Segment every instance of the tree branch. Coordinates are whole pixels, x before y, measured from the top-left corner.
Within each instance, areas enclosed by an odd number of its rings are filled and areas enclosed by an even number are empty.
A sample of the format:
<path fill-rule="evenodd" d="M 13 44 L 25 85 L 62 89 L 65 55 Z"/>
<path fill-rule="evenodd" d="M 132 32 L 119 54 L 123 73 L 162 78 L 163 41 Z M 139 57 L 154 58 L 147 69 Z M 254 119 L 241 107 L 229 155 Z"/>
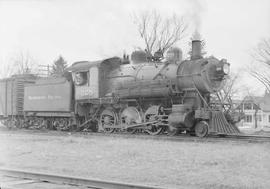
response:
<path fill-rule="evenodd" d="M 152 57 L 154 53 L 161 50 L 162 52 L 160 53 L 163 53 L 169 48 L 182 39 L 182 35 L 186 32 L 187 26 L 185 23 L 183 18 L 180 18 L 175 15 L 171 17 L 164 19 L 160 14 L 155 11 L 154 11 L 150 13 L 146 12 L 135 17 L 135 18 L 139 33 L 141 37 L 144 41 L 146 48 L 146 50 Z"/>

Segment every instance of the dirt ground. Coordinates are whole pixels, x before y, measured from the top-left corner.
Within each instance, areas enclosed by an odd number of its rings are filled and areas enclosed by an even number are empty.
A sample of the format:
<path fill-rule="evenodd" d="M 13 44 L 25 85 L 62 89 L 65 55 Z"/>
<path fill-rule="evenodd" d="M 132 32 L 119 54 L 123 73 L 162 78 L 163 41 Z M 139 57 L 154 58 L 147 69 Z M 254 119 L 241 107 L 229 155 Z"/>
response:
<path fill-rule="evenodd" d="M 163 141 L 131 138 L 122 138 L 103 136 L 82 136 L 65 134 L 53 135 L 38 133 L 31 133 L 0 130 L 0 167 L 19 169 L 74 176 L 79 177 L 93 178 L 157 186 L 165 188 L 220 188 L 224 189 L 231 188 L 270 188 L 270 143 L 224 142 L 201 142 Z"/>

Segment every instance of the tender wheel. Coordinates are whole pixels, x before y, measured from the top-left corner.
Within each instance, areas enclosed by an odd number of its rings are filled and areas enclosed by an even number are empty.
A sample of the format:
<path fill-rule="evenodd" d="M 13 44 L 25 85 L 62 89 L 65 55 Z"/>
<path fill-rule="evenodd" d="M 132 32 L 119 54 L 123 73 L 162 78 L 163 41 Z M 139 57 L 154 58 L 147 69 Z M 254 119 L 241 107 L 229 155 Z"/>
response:
<path fill-rule="evenodd" d="M 18 118 L 17 121 L 16 127 L 19 128 L 23 128 L 24 120 L 20 118 Z"/>
<path fill-rule="evenodd" d="M 46 129 L 53 130 L 53 123 L 51 122 L 54 122 L 50 119 L 46 119 L 48 120 L 45 120 Z"/>
<path fill-rule="evenodd" d="M 64 118 L 59 118 L 61 119 L 57 119 L 55 122 L 56 129 L 60 131 L 65 131 L 69 130 L 69 127 L 68 120 Z M 47 124 L 46 126 L 45 119 L 42 124 L 44 128 L 45 127 L 46 129 Z"/>
<path fill-rule="evenodd" d="M 142 118 L 139 111 L 138 112 L 137 108 L 133 107 L 129 107 L 125 108 L 122 112 L 120 117 L 121 119 L 121 125 L 125 128 L 126 128 L 126 131 L 130 133 L 134 133 L 136 132 L 136 128 L 127 128 L 128 127 L 132 125 L 142 123 Z"/>
<path fill-rule="evenodd" d="M 29 124 L 29 128 L 34 129 L 42 129 L 43 127 L 42 122 L 42 118 L 34 117 L 32 119 L 31 117 L 28 123 Z"/>
<path fill-rule="evenodd" d="M 54 119 L 56 120 L 53 120 L 52 124 L 54 129 L 60 131 L 61 131 L 60 123 L 58 119 Z"/>
<path fill-rule="evenodd" d="M 208 123 L 204 121 L 202 121 L 198 122 L 195 126 L 195 135 L 199 137 L 204 137 L 208 135 Z"/>
<path fill-rule="evenodd" d="M 8 121 L 7 119 L 7 126 L 10 130 L 13 126 L 13 122 L 10 118 Z"/>
<path fill-rule="evenodd" d="M 116 125 L 118 121 L 116 112 L 115 113 L 113 109 L 107 109 L 103 110 L 103 111 L 100 116 L 100 121 L 99 119 L 101 129 L 105 131 L 103 132 L 110 133 L 114 132 L 115 128 L 111 128 Z"/>
<path fill-rule="evenodd" d="M 7 120 L 2 120 L 1 123 L 3 125 L 6 127 L 8 127 L 8 123 Z"/>

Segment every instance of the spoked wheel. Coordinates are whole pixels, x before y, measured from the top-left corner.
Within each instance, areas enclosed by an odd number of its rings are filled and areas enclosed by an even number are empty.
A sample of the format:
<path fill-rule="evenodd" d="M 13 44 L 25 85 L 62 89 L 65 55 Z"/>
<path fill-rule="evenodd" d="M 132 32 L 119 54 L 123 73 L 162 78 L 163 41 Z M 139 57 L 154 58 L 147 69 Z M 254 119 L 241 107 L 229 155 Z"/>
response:
<path fill-rule="evenodd" d="M 146 110 L 145 115 L 144 117 L 146 122 L 153 121 L 157 120 L 157 115 L 159 115 L 159 112 L 160 106 L 152 106 L 150 107 Z M 149 134 L 150 135 L 159 135 L 163 130 L 163 128 L 155 124 L 147 124 L 148 128 L 144 130 L 146 131 L 145 132 Z"/>
<path fill-rule="evenodd" d="M 121 125 L 125 128 L 128 133 L 134 133 L 138 130 L 135 128 L 127 128 L 130 126 L 136 124 L 142 123 L 142 118 L 139 111 L 134 107 L 126 107 L 121 113 L 121 117 L 120 115 L 121 121 Z"/>
<path fill-rule="evenodd" d="M 151 129 L 149 129 L 145 130 L 147 134 L 148 133 L 150 135 L 159 135 L 162 131 L 162 127 L 158 127 L 152 124 L 151 127 Z"/>
<path fill-rule="evenodd" d="M 163 128 L 155 124 L 148 124 L 147 126 L 149 127 L 144 131 L 150 135 L 159 135 L 163 130 Z M 156 115 L 152 114 L 147 114 L 145 117 L 146 122 L 153 121 L 157 120 L 156 119 Z"/>
<path fill-rule="evenodd" d="M 101 128 L 105 131 L 103 132 L 110 133 L 114 132 L 115 128 L 111 128 L 116 125 L 118 121 L 117 117 L 117 113 L 112 109 L 106 109 L 104 110 L 103 110 L 100 116 L 100 120 L 99 120 Z"/>
<path fill-rule="evenodd" d="M 195 126 L 195 135 L 199 137 L 204 137 L 208 135 L 208 123 L 204 121 L 202 121 L 198 122 Z"/>

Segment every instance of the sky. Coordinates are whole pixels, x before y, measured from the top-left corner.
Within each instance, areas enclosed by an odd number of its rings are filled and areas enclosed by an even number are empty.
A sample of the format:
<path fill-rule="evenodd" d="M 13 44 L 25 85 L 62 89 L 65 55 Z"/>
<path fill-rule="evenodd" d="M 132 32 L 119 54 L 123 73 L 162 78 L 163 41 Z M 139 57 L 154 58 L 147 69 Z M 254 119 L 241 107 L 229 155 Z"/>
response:
<path fill-rule="evenodd" d="M 253 61 L 250 55 L 251 50 L 256 46 L 261 39 L 270 37 L 270 0 L 142 0 L 46 0 L 0 0 L 0 56 L 1 72 L 3 73 L 8 66 L 18 54 L 29 54 L 36 64 L 43 65 L 52 64 L 60 54 L 66 59 L 69 64 L 77 61 L 86 60 L 94 60 L 106 58 L 112 56 L 122 56 L 123 52 L 131 53 L 137 47 L 143 47 L 143 42 L 138 33 L 137 27 L 134 23 L 133 14 L 139 14 L 143 11 L 150 11 L 155 10 L 165 17 L 175 14 L 184 17 L 189 26 L 187 37 L 177 44 L 183 51 L 186 55 L 190 47 L 188 43 L 195 29 L 197 29 L 206 43 L 205 49 L 208 55 L 213 55 L 219 59 L 224 58 L 231 64 L 231 70 L 234 72 L 240 72 L 243 77 L 241 80 L 240 85 L 251 87 L 254 91 L 264 92 L 263 86 L 243 71 Z"/>

